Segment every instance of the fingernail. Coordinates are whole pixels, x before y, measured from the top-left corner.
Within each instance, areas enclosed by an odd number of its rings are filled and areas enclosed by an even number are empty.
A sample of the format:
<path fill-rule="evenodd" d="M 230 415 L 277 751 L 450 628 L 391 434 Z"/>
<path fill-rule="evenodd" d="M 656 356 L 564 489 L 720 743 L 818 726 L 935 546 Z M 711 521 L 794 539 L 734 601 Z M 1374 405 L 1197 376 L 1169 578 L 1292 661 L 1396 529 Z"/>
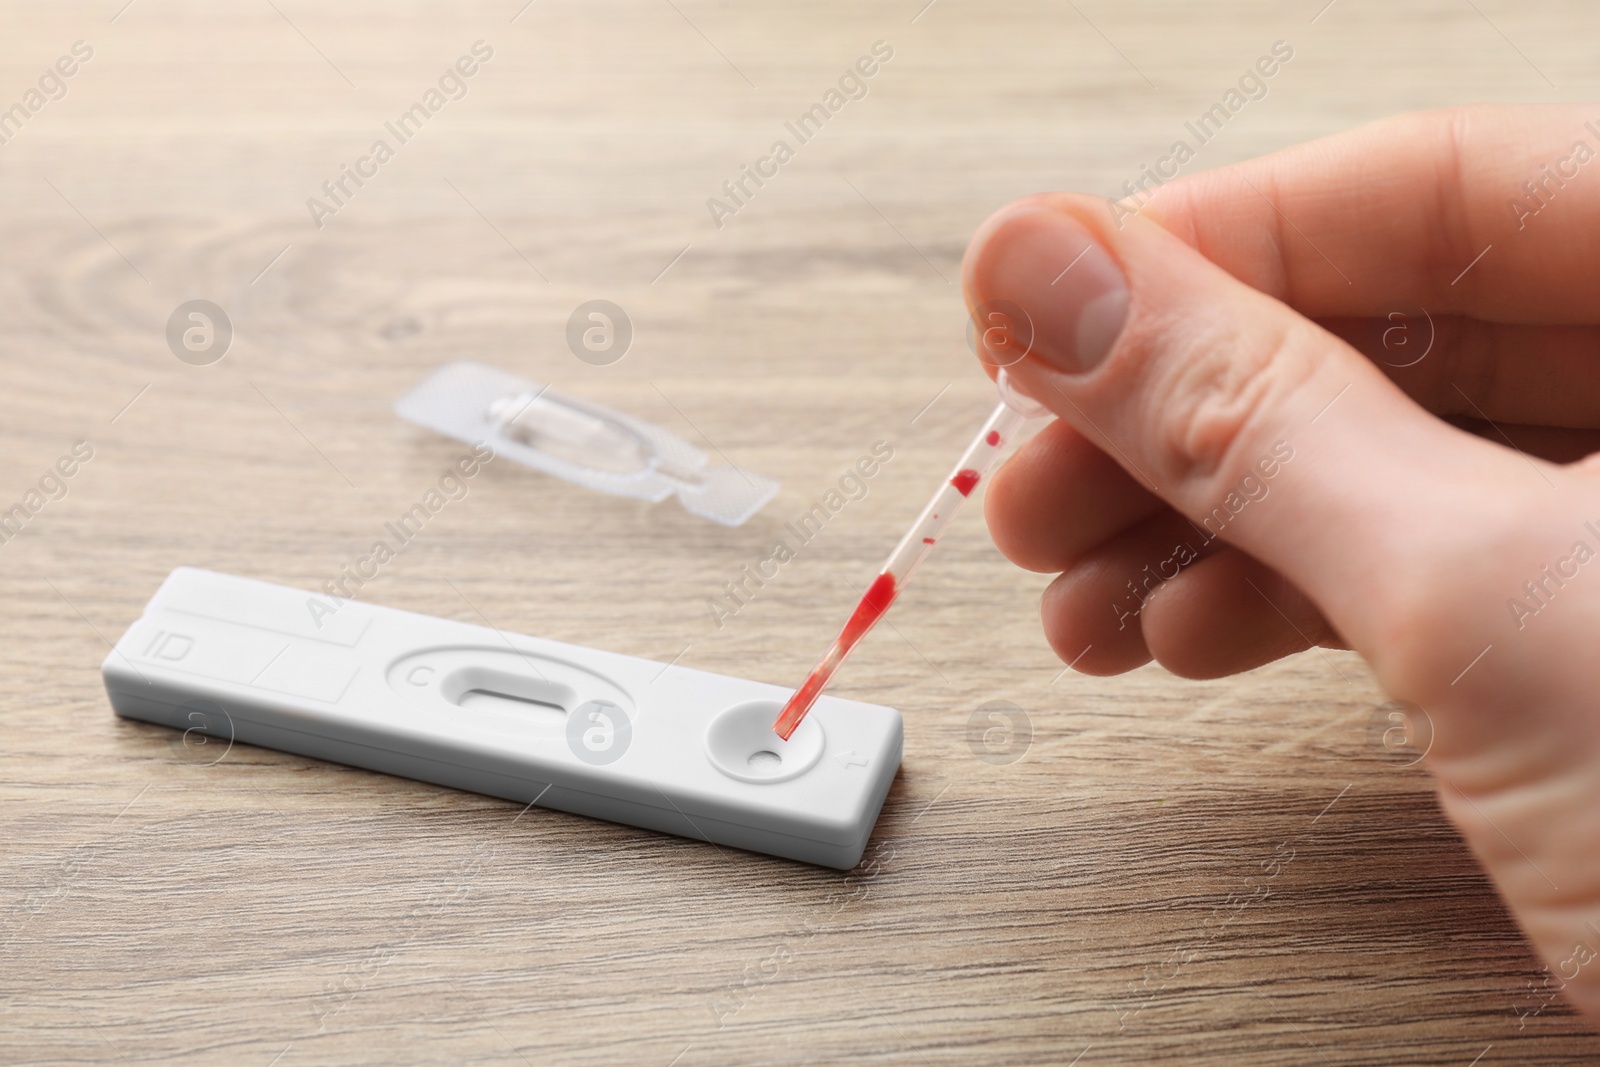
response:
<path fill-rule="evenodd" d="M 969 281 L 978 302 L 1008 300 L 1026 311 L 1033 324 L 1033 353 L 1063 371 L 1078 374 L 1093 369 L 1109 354 L 1121 332 L 1127 315 L 1128 285 L 1119 264 L 1084 225 L 1055 208 L 1034 203 L 996 221 L 972 258 Z"/>

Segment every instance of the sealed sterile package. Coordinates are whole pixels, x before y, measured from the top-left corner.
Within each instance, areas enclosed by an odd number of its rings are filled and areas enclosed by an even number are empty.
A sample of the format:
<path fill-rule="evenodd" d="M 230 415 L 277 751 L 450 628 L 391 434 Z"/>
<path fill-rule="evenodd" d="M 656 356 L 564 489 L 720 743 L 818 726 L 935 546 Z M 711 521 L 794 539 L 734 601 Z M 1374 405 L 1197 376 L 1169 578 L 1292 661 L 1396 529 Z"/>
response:
<path fill-rule="evenodd" d="M 723 525 L 739 526 L 761 509 L 779 490 L 776 481 L 728 464 L 711 464 L 703 452 L 671 433 L 648 422 L 553 391 L 548 385 L 524 379 L 485 364 L 458 362 L 443 366 L 396 401 L 395 411 L 403 419 L 466 443 L 488 442 L 498 456 L 602 492 L 656 502 L 675 494 L 685 510 Z"/>

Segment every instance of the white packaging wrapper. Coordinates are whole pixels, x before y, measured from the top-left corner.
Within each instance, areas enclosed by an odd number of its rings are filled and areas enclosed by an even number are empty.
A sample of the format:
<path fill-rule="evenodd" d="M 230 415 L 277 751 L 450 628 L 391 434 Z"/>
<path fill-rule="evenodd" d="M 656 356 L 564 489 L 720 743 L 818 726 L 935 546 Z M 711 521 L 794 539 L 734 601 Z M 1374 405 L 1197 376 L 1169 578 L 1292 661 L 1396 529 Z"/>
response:
<path fill-rule="evenodd" d="M 519 377 L 482 363 L 456 362 L 440 368 L 397 400 L 394 410 L 403 419 L 466 443 L 488 442 L 498 455 L 590 489 L 655 502 L 675 495 L 687 511 L 723 525 L 738 527 L 777 494 L 779 483 L 739 467 L 710 463 L 705 453 L 664 429 L 630 416 L 556 392 L 544 384 Z"/>

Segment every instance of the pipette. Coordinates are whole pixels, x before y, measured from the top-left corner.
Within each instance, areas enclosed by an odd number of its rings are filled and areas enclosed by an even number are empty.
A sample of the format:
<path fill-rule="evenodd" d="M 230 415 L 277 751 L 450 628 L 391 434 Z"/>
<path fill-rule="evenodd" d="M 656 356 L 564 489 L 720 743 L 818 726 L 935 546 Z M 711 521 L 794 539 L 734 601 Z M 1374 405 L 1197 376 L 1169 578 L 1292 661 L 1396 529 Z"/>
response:
<path fill-rule="evenodd" d="M 919 565 L 924 561 L 977 485 L 991 472 L 1005 448 L 1028 418 L 1044 414 L 1047 409 L 1014 390 L 1004 369 L 1000 370 L 996 380 L 1002 399 L 962 455 L 952 471 L 890 555 L 823 658 L 787 702 L 772 729 L 784 740 L 788 740 L 854 647 L 884 615 Z"/>

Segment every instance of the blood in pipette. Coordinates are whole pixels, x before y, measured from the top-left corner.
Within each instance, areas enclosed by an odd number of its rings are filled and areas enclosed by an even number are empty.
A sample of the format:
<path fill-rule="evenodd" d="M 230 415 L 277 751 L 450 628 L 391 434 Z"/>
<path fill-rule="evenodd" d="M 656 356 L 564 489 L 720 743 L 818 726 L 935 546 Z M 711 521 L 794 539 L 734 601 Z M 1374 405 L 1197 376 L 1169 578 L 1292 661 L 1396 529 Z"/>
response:
<path fill-rule="evenodd" d="M 794 717 L 791 722 L 792 709 L 803 708 L 809 709 L 831 677 L 831 671 L 825 671 L 821 664 L 807 676 L 802 685 L 791 697 L 782 710 L 779 718 L 774 725 L 774 732 L 787 741 L 799 725 L 800 717 Z"/>
<path fill-rule="evenodd" d="M 959 501 L 952 505 L 942 486 L 904 541 L 896 548 L 889 561 L 864 595 L 824 658 L 785 704 L 772 728 L 785 742 L 789 739 L 853 646 L 872 628 L 888 609 L 898 592 L 894 571 L 908 574 L 936 542 L 934 537 L 922 536 L 924 548 L 911 551 L 910 538 L 917 528 L 939 522 L 941 514 L 934 510 L 927 519 L 928 510 L 943 505 L 959 508 Z M 951 476 L 948 484 L 967 499 L 983 477 L 977 468 L 961 468 Z M 998 449 L 1003 442 L 1000 430 L 986 427 L 968 448 L 968 453 L 976 453 L 980 441 L 992 449 Z M 993 428 L 1008 412 L 1003 404 L 991 417 L 989 426 Z M 999 457 L 990 453 L 983 462 L 985 466 Z"/>
<path fill-rule="evenodd" d="M 896 596 L 896 583 L 892 574 L 880 573 L 863 596 L 839 635 L 838 642 L 846 654 L 887 610 Z"/>
<path fill-rule="evenodd" d="M 973 469 L 962 469 L 952 477 L 951 484 L 964 496 L 969 496 L 980 480 L 980 473 Z"/>
<path fill-rule="evenodd" d="M 801 716 L 790 717 L 792 710 L 809 709 L 828 682 L 837 665 L 884 614 L 892 603 L 897 593 L 896 581 L 891 573 L 881 573 L 864 594 L 836 640 L 837 656 L 831 655 L 811 673 L 786 703 L 773 729 L 786 741 L 798 726 Z"/>

